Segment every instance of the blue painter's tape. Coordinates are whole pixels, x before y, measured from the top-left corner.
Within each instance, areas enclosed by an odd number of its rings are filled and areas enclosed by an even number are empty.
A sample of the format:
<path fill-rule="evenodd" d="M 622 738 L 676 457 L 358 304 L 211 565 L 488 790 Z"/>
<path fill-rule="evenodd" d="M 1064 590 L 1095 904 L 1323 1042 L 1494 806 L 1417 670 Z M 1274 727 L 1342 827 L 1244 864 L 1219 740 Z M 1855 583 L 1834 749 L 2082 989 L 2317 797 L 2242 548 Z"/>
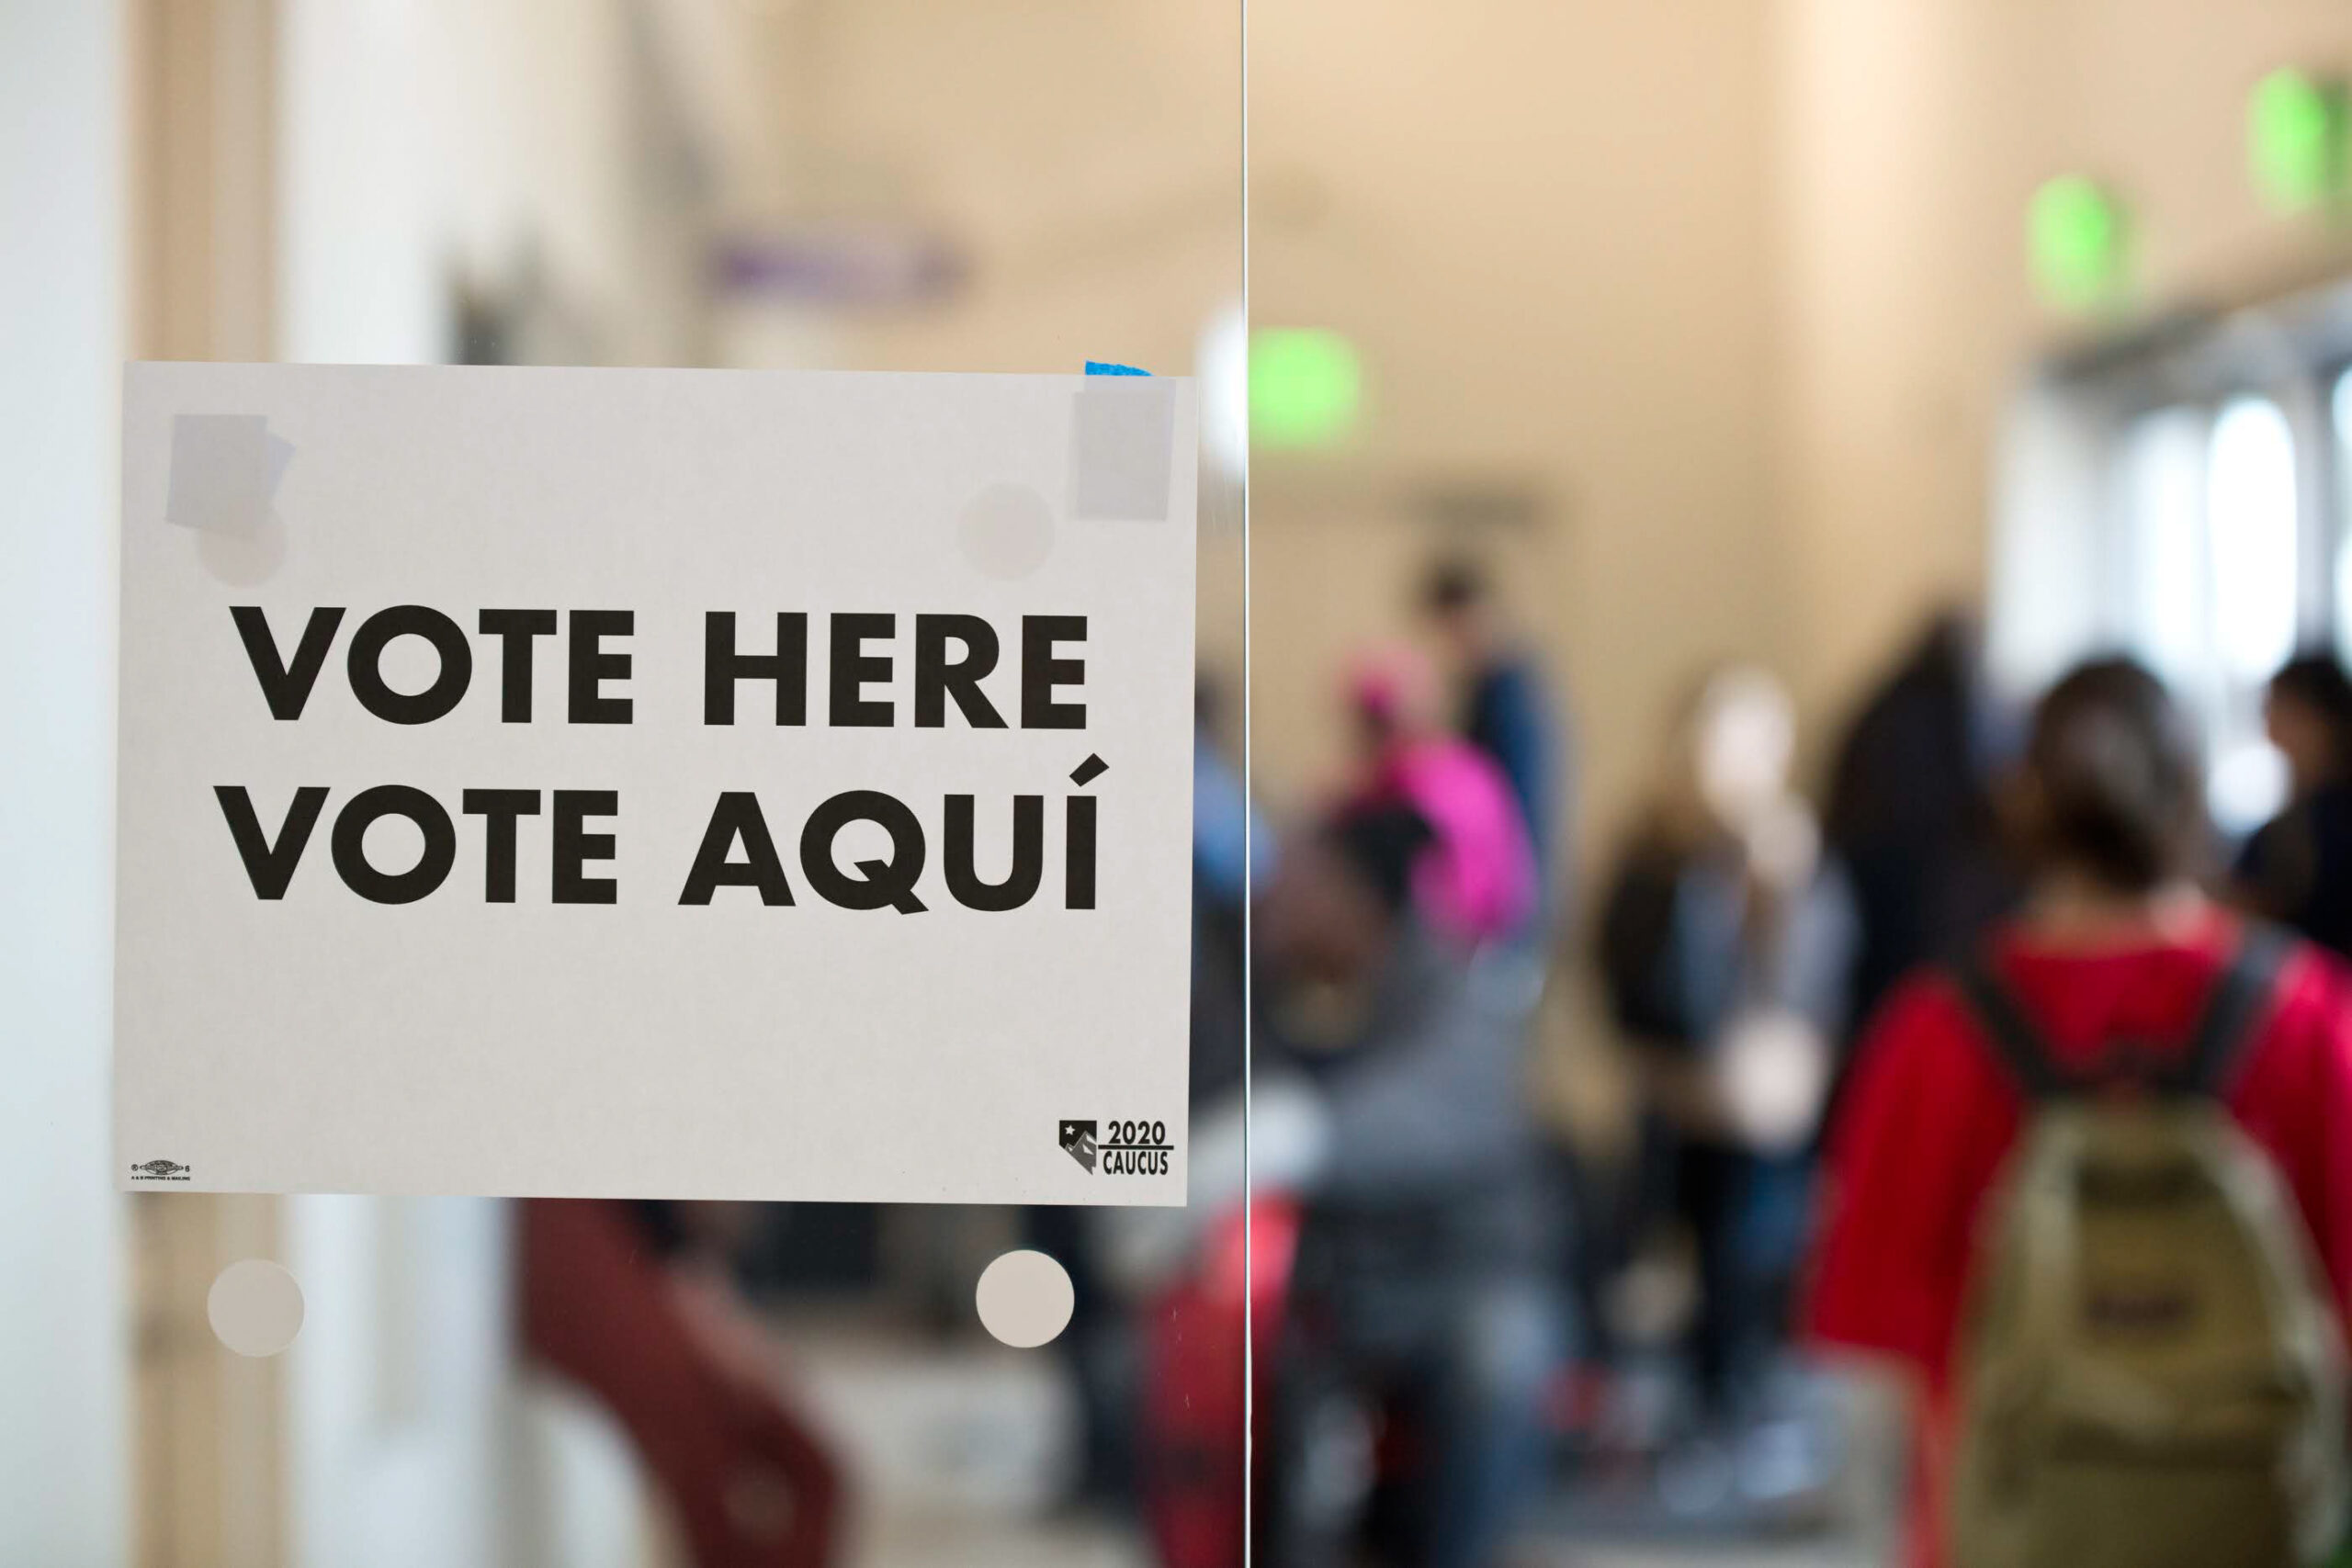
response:
<path fill-rule="evenodd" d="M 1113 363 L 1089 360 L 1084 362 L 1084 373 L 1089 376 L 1107 376 L 1148 377 L 1151 373 L 1141 368 Z"/>

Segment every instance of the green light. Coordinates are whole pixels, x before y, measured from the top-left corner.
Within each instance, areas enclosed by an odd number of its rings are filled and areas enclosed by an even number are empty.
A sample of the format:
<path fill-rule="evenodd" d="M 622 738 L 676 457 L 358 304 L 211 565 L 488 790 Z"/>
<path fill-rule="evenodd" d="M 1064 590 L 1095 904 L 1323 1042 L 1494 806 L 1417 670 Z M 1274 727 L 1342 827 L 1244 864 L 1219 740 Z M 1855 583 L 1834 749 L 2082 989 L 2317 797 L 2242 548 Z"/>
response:
<path fill-rule="evenodd" d="M 1253 440 L 1270 447 L 1311 447 L 1329 446 L 1343 440 L 1354 428 L 1359 412 L 1362 388 L 1359 359 L 1351 342 L 1338 333 L 1323 329 L 1267 329 L 1251 333 L 1249 360 L 1250 424 Z"/>
<path fill-rule="evenodd" d="M 2121 203 L 2098 182 L 2083 175 L 2062 175 L 2044 182 L 2032 197 L 2029 221 L 2030 259 L 2037 284 L 2050 303 L 2066 310 L 2084 310 L 2116 300 L 2127 281 L 2129 221 Z"/>
<path fill-rule="evenodd" d="M 2255 90 L 2248 106 L 2248 153 L 2251 174 L 2259 194 L 2269 207 L 2281 213 L 2308 210 L 2343 193 L 2346 173 L 2346 93 L 2342 82 L 2321 80 L 2289 67 L 2266 74 Z"/>

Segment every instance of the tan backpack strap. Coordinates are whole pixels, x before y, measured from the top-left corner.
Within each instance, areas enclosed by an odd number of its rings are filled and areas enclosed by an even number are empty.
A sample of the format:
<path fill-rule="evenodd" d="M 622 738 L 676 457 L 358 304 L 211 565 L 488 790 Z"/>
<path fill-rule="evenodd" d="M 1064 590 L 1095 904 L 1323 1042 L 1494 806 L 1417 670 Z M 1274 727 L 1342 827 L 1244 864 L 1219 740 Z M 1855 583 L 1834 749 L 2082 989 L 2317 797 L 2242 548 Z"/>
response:
<path fill-rule="evenodd" d="M 2278 975 L 2292 949 L 2292 938 L 2276 927 L 2250 921 L 2215 986 L 2188 1046 L 2159 1080 L 2160 1087 L 2172 1092 L 2208 1097 L 2223 1095 L 2239 1057 L 2267 1019 L 2275 998 Z"/>

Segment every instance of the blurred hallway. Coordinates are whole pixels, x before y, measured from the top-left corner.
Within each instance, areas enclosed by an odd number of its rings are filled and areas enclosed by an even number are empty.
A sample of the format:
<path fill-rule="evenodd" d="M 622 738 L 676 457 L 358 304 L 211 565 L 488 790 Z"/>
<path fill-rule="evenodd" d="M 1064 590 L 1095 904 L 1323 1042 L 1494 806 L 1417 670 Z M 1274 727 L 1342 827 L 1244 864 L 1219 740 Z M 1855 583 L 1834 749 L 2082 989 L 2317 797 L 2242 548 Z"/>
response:
<path fill-rule="evenodd" d="M 2342 0 L 1255 0 L 1245 106 L 1238 7 L 1155 0 L 6 0 L 1 14 L 0 461 L 0 1032 L 17 1067 L 0 1093 L 0 1562 L 103 1568 L 688 1568 L 635 1435 L 521 1332 L 528 1273 L 508 1196 L 122 1194 L 111 1140 L 120 380 L 130 359 L 1073 374 L 1092 359 L 1198 378 L 1206 432 L 1199 476 L 1190 1207 L 1118 1213 L 771 1201 L 682 1224 L 698 1193 L 639 1194 L 619 1272 L 673 1340 L 820 1434 L 860 1506 L 843 1565 L 1226 1568 L 1238 1560 L 1240 1308 L 1309 1305 L 1257 1362 L 1347 1385 L 1290 1450 L 1254 1433 L 1257 1456 L 1327 1481 L 1346 1549 L 1427 1538 L 1431 1450 L 1479 1451 L 1477 1527 L 1512 1517 L 1501 1568 L 1853 1568 L 1891 1560 L 1904 1426 L 1872 1404 L 1838 1407 L 1826 1534 L 1680 1520 L 1662 1475 L 1779 1419 L 1824 1206 L 1821 1156 L 1871 1013 L 1913 966 L 1958 950 L 2025 897 L 2031 705 L 2084 659 L 2128 653 L 2177 705 L 2194 809 L 2180 889 L 2318 934 L 2352 855 L 2352 764 L 2341 665 L 2352 653 L 2352 18 Z M 1076 1278 L 1069 1332 L 1037 1350 L 992 1342 L 974 1304 L 982 1269 L 1016 1247 L 1053 1252 Z M 283 1356 L 232 1355 L 209 1315 L 220 1270 L 250 1258 L 299 1279 L 308 1316 Z M 1263 1279 L 1239 1262 L 1238 1215 L 1261 1202 L 1292 1227 Z M 792 1506 L 702 1476 L 748 1536 L 782 1537 Z M 1459 1331 L 1514 1307 L 1542 1322 L 1484 1362 Z M 1238 1101 L 1248 1070 L 1260 1119 L 1246 1186 Z M 1629 1367 L 1675 1367 L 1633 1416 Z"/>

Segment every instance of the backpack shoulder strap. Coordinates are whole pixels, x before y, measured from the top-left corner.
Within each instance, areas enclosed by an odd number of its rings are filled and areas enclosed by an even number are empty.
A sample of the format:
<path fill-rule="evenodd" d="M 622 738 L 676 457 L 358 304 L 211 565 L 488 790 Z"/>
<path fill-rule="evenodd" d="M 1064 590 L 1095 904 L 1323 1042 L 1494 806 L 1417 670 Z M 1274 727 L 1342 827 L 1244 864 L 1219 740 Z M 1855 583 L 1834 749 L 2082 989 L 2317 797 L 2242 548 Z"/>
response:
<path fill-rule="evenodd" d="M 2030 1023 L 1995 969 L 1988 943 L 1970 950 L 1947 966 L 1951 978 L 1978 1026 L 2030 1102 L 2038 1102 L 2063 1096 L 2073 1087 L 2057 1067 L 2040 1031 Z"/>
<path fill-rule="evenodd" d="M 2217 980 L 2188 1048 L 2163 1078 L 2163 1087 L 2176 1092 L 2213 1097 L 2224 1092 L 2235 1061 L 2267 1016 L 2276 992 L 2278 976 L 2293 946 L 2290 937 L 2276 927 L 2249 920 L 2234 952 Z"/>

